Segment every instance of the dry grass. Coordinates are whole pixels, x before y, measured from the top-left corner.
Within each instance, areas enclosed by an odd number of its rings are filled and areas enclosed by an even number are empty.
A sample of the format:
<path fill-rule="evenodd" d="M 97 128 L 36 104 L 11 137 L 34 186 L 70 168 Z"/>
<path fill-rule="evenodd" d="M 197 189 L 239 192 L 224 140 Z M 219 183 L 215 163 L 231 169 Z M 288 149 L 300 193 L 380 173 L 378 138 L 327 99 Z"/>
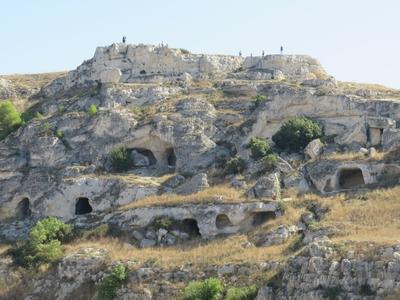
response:
<path fill-rule="evenodd" d="M 31 88 L 39 88 L 49 83 L 55 79 L 63 76 L 68 72 L 62 72 L 43 73 L 37 74 L 17 74 L 0 76 L 2 77 L 12 81 L 14 84 Z"/>
<path fill-rule="evenodd" d="M 118 180 L 130 184 L 150 186 L 152 185 L 157 186 L 168 179 L 174 175 L 173 173 L 169 173 L 161 176 L 139 176 L 134 174 L 124 173 L 110 173 L 108 174 L 99 174 L 101 175 L 93 174 L 86 174 L 81 178 L 90 178 L 102 180 Z M 74 181 L 79 179 L 79 177 L 69 177 L 64 180 L 72 180 Z"/>
<path fill-rule="evenodd" d="M 194 194 L 188 195 L 165 194 L 158 196 L 151 196 L 143 198 L 137 201 L 131 203 L 120 208 L 122 210 L 141 207 L 164 206 L 170 206 L 190 204 L 213 203 L 238 203 L 247 201 L 247 197 L 236 189 L 224 184 L 208 188 Z"/>
<path fill-rule="evenodd" d="M 373 191 L 351 195 L 340 194 L 338 195 L 324 198 L 317 195 L 305 195 L 301 197 L 296 201 L 299 206 L 307 201 L 315 201 L 330 209 L 329 213 L 326 216 L 320 223 L 320 225 L 340 229 L 340 233 L 334 236 L 333 241 L 342 241 L 349 240 L 361 242 L 373 242 L 383 244 L 398 243 L 400 240 L 400 187 L 385 189 L 378 189 Z"/>
<path fill-rule="evenodd" d="M 11 245 L 7 244 L 0 244 L 0 256 L 4 255 L 11 247 Z"/>
<path fill-rule="evenodd" d="M 338 81 L 338 87 L 344 89 L 360 89 L 376 91 L 381 92 L 399 92 L 400 94 L 400 90 L 388 87 L 380 84 L 364 83 L 348 82 L 344 82 Z"/>
<path fill-rule="evenodd" d="M 377 84 L 360 83 L 348 82 L 338 82 L 338 88 L 342 90 L 346 94 L 352 93 L 367 96 L 367 98 L 370 93 L 370 97 L 379 98 L 393 98 L 397 99 L 400 98 L 400 90 L 398 89 L 390 88 L 383 85 Z"/>
<path fill-rule="evenodd" d="M 248 241 L 246 236 L 241 235 L 209 242 L 202 241 L 195 247 L 181 246 L 162 248 L 151 248 L 139 249 L 125 246 L 115 239 L 107 238 L 91 242 L 85 241 L 78 241 L 72 244 L 66 246 L 66 254 L 72 253 L 81 248 L 91 247 L 98 248 L 103 248 L 109 251 L 109 257 L 112 261 L 119 260 L 125 261 L 130 260 L 136 261 L 141 264 L 152 261 L 158 266 L 168 269 L 169 268 L 181 267 L 183 265 L 189 265 L 200 268 L 212 265 L 223 265 L 233 263 L 249 263 L 254 264 L 267 261 L 276 260 L 284 260 L 285 258 L 283 254 L 290 243 L 290 241 L 284 244 L 270 247 L 255 248 L 257 247 L 247 248 L 242 246 Z"/>
<path fill-rule="evenodd" d="M 318 159 L 324 160 L 345 161 L 351 161 L 362 160 L 375 161 L 382 160 L 384 157 L 386 153 L 384 152 L 378 152 L 372 157 L 367 156 L 364 154 L 360 152 L 344 152 L 342 153 L 333 153 L 325 155 L 323 155 Z"/>

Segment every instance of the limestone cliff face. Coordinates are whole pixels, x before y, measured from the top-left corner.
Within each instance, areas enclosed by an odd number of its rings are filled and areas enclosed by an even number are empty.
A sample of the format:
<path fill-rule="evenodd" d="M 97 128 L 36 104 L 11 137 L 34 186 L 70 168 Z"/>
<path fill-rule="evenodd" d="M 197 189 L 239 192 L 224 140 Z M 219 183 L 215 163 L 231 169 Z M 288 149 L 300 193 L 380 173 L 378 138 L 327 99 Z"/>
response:
<path fill-rule="evenodd" d="M 260 57 L 247 57 L 244 62 L 242 68 L 250 72 L 260 80 L 262 76 L 265 79 L 270 79 L 272 78 L 277 79 L 300 80 L 327 79 L 330 77 L 318 61 L 310 56 L 302 55 L 267 55 Z M 258 72 L 258 74 L 253 74 Z"/>
<path fill-rule="evenodd" d="M 40 218 L 54 216 L 75 225 L 78 230 L 89 230 L 87 234 L 103 234 L 104 224 L 120 243 L 75 249 L 41 276 L 20 281 L 20 285 L 31 285 L 17 299 L 43 299 L 43 294 L 55 299 L 94 299 L 94 285 L 110 273 L 109 260 L 120 256 L 110 253 L 116 249 L 126 254 L 133 250 L 138 253 L 135 259 L 122 261 L 130 268 L 128 282 L 117 291 L 119 299 L 177 299 L 188 281 L 218 276 L 231 285 L 252 284 L 254 279 L 271 271 L 275 273 L 268 286 L 260 282 L 257 299 L 320 299 L 334 295 L 345 299 L 378 298 L 400 286 L 399 269 L 400 246 L 395 245 L 375 254 L 375 259 L 343 252 L 326 238 L 342 238 L 348 224 L 322 223 L 332 206 L 324 206 L 320 197 L 399 184 L 400 158 L 397 148 L 400 143 L 400 90 L 338 82 L 325 71 L 318 61 L 308 56 L 292 55 L 270 55 L 255 57 L 191 54 L 184 50 L 148 45 L 115 44 L 97 48 L 94 56 L 67 74 L 61 74 L 49 84 L 42 83 L 27 91 L 11 78 L 0 78 L 0 99 L 11 98 L 14 103 L 27 107 L 26 115 L 34 116 L 0 142 L 0 242 L 26 239 L 30 228 Z M 308 116 L 324 127 L 325 136 L 311 141 L 301 152 L 290 153 L 274 144 L 270 139 L 284 123 L 299 116 Z M 183 260 L 176 267 L 164 269 L 154 262 L 153 255 L 141 263 L 142 248 L 188 245 L 194 255 L 202 255 L 200 266 Z M 247 144 L 252 137 L 267 138 L 274 156 L 256 158 Z M 12 284 L 12 273 L 17 270 L 8 257 L 4 259 L 0 248 L 0 286 Z M 207 259 L 209 240 L 216 239 L 214 246 L 230 264 L 209 266 Z M 117 149 L 123 149 L 123 168 L 116 168 L 112 153 Z M 292 258 L 275 261 L 268 259 L 280 251 Z M 307 198 L 287 198 L 292 192 L 307 193 Z M 242 252 L 246 263 L 235 263 Z M 367 196 L 361 195 L 363 207 L 369 201 Z M 356 202 L 343 200 L 343 206 Z M 206 244 L 200 252 L 195 248 Z"/>

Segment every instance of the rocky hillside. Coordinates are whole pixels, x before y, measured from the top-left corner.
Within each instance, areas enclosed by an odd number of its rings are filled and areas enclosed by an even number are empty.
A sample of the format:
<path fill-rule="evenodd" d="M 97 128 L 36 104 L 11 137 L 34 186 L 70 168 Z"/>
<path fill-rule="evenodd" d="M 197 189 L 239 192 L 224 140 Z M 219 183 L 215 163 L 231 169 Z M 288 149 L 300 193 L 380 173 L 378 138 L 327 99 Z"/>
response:
<path fill-rule="evenodd" d="M 0 144 L 0 299 L 342 299 L 398 299 L 400 295 L 400 204 L 399 199 L 400 145 L 400 91 L 381 86 L 341 82 L 329 75 L 315 58 L 299 55 L 268 55 L 256 57 L 193 54 L 186 50 L 146 45 L 115 44 L 97 48 L 94 56 L 70 72 L 34 75 L 0 76 L 0 133 L 6 132 Z M 5 130 L 7 119 L 2 112 L 16 107 L 19 121 Z M 212 286 L 216 296 L 195 296 Z"/>

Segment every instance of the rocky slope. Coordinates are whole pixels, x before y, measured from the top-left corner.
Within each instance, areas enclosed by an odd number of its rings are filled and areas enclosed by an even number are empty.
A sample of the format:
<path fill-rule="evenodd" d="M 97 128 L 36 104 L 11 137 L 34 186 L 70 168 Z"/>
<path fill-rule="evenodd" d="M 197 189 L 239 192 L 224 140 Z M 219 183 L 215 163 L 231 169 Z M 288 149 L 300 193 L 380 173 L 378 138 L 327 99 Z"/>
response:
<path fill-rule="evenodd" d="M 185 50 L 145 45 L 115 44 L 97 48 L 94 57 L 68 73 L 26 77 L 11 76 L 0 78 L 0 101 L 10 99 L 27 115 L 25 124 L 0 142 L 0 238 L 6 250 L 8 243 L 27 238 L 30 227 L 41 218 L 55 216 L 86 233 L 107 225 L 107 234 L 98 241 L 79 239 L 66 246 L 64 258 L 35 275 L 15 267 L 7 251 L 3 253 L 0 264 L 0 295 L 10 299 L 89 299 L 96 296 L 96 285 L 118 260 L 129 267 L 129 281 L 117 291 L 119 299 L 176 299 L 188 281 L 220 276 L 227 287 L 256 283 L 259 289 L 257 299 L 357 299 L 390 297 L 399 287 L 397 259 L 399 249 L 393 236 L 398 233 L 397 216 L 390 213 L 393 207 L 385 192 L 395 197 L 400 167 L 397 147 L 400 141 L 400 132 L 395 123 L 400 120 L 400 91 L 384 87 L 338 82 L 324 70 L 317 60 L 307 56 L 270 55 L 255 57 L 192 54 Z M 287 120 L 306 115 L 324 127 L 324 138 L 313 141 L 300 153 L 287 153 L 274 146 L 271 138 Z M 277 161 L 271 169 L 252 156 L 247 146 L 252 137 L 267 138 L 277 156 Z M 122 170 L 114 169 L 111 152 L 121 147 L 126 148 L 130 163 Z M 388 217 L 390 232 L 384 231 L 371 215 L 373 201 L 380 201 L 382 218 Z M 238 175 L 229 174 L 226 163 L 237 154 L 247 165 Z M 369 244 L 375 252 L 352 250 L 350 246 Z M 357 212 L 367 208 L 365 223 L 358 224 Z M 381 232 L 380 239 L 366 234 L 369 230 Z M 170 257 L 183 255 L 188 262 L 176 261 Z M 374 196 L 377 191 L 383 194 L 381 198 Z"/>

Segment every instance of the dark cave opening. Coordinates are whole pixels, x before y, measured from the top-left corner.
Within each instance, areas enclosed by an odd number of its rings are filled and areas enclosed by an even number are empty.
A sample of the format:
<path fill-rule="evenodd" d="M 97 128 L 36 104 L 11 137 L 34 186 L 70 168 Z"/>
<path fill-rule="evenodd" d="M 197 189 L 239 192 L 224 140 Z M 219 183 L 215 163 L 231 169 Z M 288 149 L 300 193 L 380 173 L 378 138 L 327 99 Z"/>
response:
<path fill-rule="evenodd" d="M 81 215 L 91 213 L 93 209 L 89 202 L 89 199 L 85 197 L 80 197 L 79 199 L 78 197 L 75 207 L 75 214 L 77 215 Z"/>
<path fill-rule="evenodd" d="M 28 198 L 24 198 L 18 203 L 17 208 L 17 214 L 18 218 L 25 218 L 31 216 L 30 202 Z"/>
<path fill-rule="evenodd" d="M 362 171 L 358 168 L 353 168 L 351 169 L 346 169 L 340 170 L 338 175 L 339 187 L 341 189 L 349 189 L 365 185 L 365 183 Z"/>

